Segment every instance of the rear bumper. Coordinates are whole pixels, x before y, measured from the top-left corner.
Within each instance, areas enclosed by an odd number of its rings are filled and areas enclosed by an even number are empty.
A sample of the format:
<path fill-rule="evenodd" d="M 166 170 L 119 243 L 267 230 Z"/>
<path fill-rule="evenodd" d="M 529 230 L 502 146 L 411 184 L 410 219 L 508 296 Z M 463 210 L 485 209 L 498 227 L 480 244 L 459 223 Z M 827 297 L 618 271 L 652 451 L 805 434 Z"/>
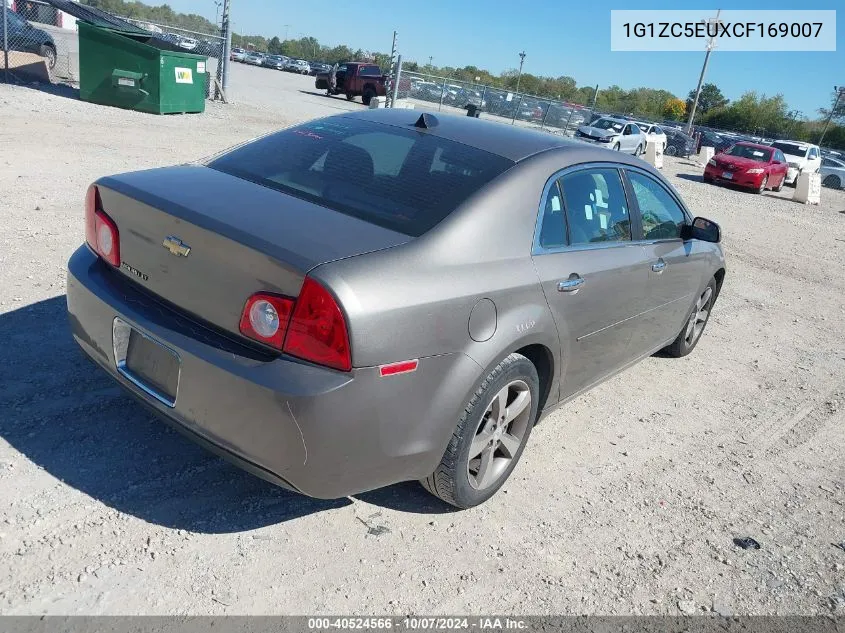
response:
<path fill-rule="evenodd" d="M 416 372 L 382 379 L 377 368 L 358 368 L 347 374 L 282 357 L 270 360 L 191 321 L 160 304 L 124 280 L 83 246 L 68 261 L 67 303 L 73 336 L 84 352 L 125 389 L 186 436 L 264 479 L 317 498 L 336 498 L 428 475 L 435 469 L 454 430 L 458 414 L 480 376 L 479 365 L 461 353 L 422 358 Z M 115 316 L 177 352 L 181 360 L 178 388 L 173 408 L 157 400 L 117 371 L 111 331 Z"/>

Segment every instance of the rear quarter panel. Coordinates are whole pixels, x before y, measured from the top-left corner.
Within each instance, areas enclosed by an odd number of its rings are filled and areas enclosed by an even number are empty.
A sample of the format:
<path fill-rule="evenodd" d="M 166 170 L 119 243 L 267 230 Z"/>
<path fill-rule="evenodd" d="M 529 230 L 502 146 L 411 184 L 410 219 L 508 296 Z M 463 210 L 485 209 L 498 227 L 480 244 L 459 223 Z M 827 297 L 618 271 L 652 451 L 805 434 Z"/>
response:
<path fill-rule="evenodd" d="M 530 255 L 542 188 L 555 167 L 550 162 L 541 167 L 519 164 L 488 185 L 427 234 L 403 246 L 318 266 L 310 274 L 333 288 L 348 316 L 354 367 L 371 366 L 404 360 L 458 352 L 468 355 L 479 366 L 476 382 L 456 387 L 464 399 L 489 370 L 512 351 L 531 344 L 544 345 L 553 358 L 555 376 L 559 365 L 560 344 L 557 331 Z M 495 330 L 488 340 L 472 340 L 468 321 L 475 305 L 484 298 L 495 304 Z M 548 402 L 557 402 L 557 390 L 551 391 Z"/>

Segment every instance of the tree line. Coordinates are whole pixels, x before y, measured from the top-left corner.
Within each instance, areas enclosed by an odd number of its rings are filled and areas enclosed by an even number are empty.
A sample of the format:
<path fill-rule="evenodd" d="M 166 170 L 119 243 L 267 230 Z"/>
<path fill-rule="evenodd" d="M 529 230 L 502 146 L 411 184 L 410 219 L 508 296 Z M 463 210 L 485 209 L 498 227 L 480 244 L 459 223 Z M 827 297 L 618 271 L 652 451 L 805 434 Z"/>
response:
<path fill-rule="evenodd" d="M 462 68 L 433 65 L 430 58 L 427 64 L 405 59 L 403 69 L 408 72 L 422 73 L 457 81 L 514 91 L 519 83 L 520 93 L 587 106 L 594 106 L 597 111 L 661 120 L 687 121 L 696 90 L 691 91 L 685 100 L 666 90 L 647 87 L 625 89 L 615 85 L 607 87 L 600 86 L 597 95 L 595 85 L 578 86 L 576 80 L 569 76 L 545 77 L 510 69 L 497 74 L 470 64 Z M 714 83 L 703 84 L 696 113 L 696 124 L 747 134 L 817 142 L 830 109 L 822 109 L 817 112 L 818 118 L 809 119 L 789 108 L 782 95 L 766 96 L 750 90 L 734 101 L 728 100 Z M 391 62 L 387 53 L 351 48 L 345 45 L 329 46 L 322 44 L 314 37 L 300 37 L 295 39 L 233 33 L 232 42 L 233 46 L 309 60 L 335 63 L 354 59 L 376 63 L 386 72 Z M 168 5 L 151 6 L 135 0 L 82 0 L 87 4 L 117 15 L 212 35 L 219 34 L 219 27 L 203 16 L 176 12 Z M 845 150 L 845 99 L 842 100 L 825 135 L 824 145 Z M 835 95 L 831 99 L 831 109 L 835 100 Z"/>

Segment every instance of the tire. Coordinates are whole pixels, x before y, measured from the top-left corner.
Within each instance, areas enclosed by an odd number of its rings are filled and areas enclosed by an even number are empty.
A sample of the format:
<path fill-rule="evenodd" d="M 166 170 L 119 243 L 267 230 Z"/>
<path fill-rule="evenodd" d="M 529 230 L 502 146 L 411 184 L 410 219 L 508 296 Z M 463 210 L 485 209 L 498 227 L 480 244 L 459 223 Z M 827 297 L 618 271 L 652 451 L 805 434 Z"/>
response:
<path fill-rule="evenodd" d="M 773 191 L 778 192 L 782 191 L 783 188 L 785 183 L 786 176 L 784 173 L 784 175 L 777 187 L 774 188 Z"/>
<path fill-rule="evenodd" d="M 795 178 L 791 184 L 790 182 L 790 186 L 794 188 L 797 187 L 797 183 L 802 173 L 802 170 L 799 170 L 795 177 Z"/>
<path fill-rule="evenodd" d="M 39 53 L 41 57 L 45 58 L 48 69 L 53 70 L 55 67 L 57 58 L 57 54 L 55 48 L 48 44 L 44 44 L 39 49 Z"/>
<path fill-rule="evenodd" d="M 711 279 L 707 286 L 692 307 L 689 315 L 681 331 L 673 342 L 662 351 L 670 356 L 677 358 L 683 357 L 691 353 L 700 340 L 710 316 L 717 294 L 716 279 Z M 702 321 L 701 316 L 702 310 L 706 310 Z"/>
<path fill-rule="evenodd" d="M 765 175 L 762 181 L 760 186 L 756 191 L 756 193 L 761 194 L 765 192 L 768 182 L 768 175 Z"/>
<path fill-rule="evenodd" d="M 677 150 L 678 149 L 673 146 L 670 145 L 665 148 L 665 154 L 669 156 L 674 156 L 677 154 Z"/>
<path fill-rule="evenodd" d="M 535 366 L 521 354 L 512 353 L 498 364 L 485 378 L 462 412 L 456 427 L 440 463 L 432 474 L 420 482 L 428 491 L 451 505 L 464 509 L 476 506 L 486 501 L 496 493 L 507 480 L 520 458 L 536 420 L 539 398 L 539 379 Z M 509 421 L 501 422 L 507 411 L 520 400 L 522 405 Z M 502 412 L 500 394 L 505 394 L 506 404 Z M 499 438 L 510 440 L 502 443 Z M 481 447 L 480 452 L 470 455 Z"/>
<path fill-rule="evenodd" d="M 362 96 L 362 100 L 363 104 L 368 106 L 372 100 L 376 95 L 375 91 L 370 88 L 364 90 Z"/>
<path fill-rule="evenodd" d="M 347 92 L 345 96 L 348 101 L 352 101 L 354 99 L 354 95 L 351 93 Z"/>
<path fill-rule="evenodd" d="M 822 184 L 827 187 L 837 189 L 841 189 L 842 185 L 840 178 L 834 174 L 830 174 L 824 178 Z"/>
<path fill-rule="evenodd" d="M 615 151 L 619 151 L 621 150 L 621 146 L 620 143 L 616 143 L 613 147 L 614 152 Z"/>
<path fill-rule="evenodd" d="M 638 145 L 633 156 L 638 157 L 642 154 L 642 146 L 640 145 Z"/>

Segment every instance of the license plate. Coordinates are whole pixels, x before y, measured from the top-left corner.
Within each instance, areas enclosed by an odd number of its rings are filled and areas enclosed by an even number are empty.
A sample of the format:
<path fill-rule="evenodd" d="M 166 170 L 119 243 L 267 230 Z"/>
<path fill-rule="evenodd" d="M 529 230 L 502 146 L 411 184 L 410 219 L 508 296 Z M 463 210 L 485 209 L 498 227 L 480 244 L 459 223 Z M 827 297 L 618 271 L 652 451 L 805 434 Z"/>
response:
<path fill-rule="evenodd" d="M 722 174 L 722 178 L 731 180 L 733 175 L 732 172 L 723 172 Z"/>
<path fill-rule="evenodd" d="M 156 399 L 171 407 L 175 406 L 181 362 L 177 353 L 158 341 L 136 330 L 117 317 L 113 326 L 113 342 L 118 372 Z"/>
<path fill-rule="evenodd" d="M 171 350 L 132 329 L 130 335 L 125 368 L 142 382 L 171 401 L 175 401 L 179 374 L 179 359 Z"/>

